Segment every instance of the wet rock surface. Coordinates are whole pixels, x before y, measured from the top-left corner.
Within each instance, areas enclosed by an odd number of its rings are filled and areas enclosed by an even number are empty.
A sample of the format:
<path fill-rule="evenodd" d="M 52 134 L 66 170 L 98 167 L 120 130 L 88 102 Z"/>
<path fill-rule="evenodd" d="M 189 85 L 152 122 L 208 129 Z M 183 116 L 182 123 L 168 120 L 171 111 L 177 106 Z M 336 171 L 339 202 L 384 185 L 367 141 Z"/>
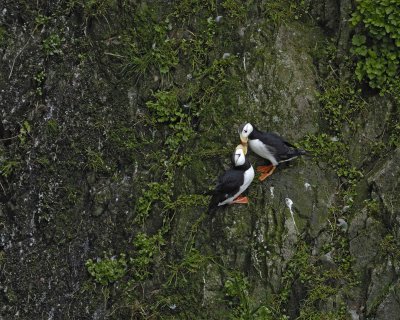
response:
<path fill-rule="evenodd" d="M 268 2 L 230 6 L 228 0 L 217 4 L 191 2 L 113 1 L 34 3 L 19 1 L 0 4 L 0 257 L 0 319 L 222 319 L 305 319 L 325 316 L 329 319 L 395 319 L 399 313 L 399 212 L 400 150 L 383 148 L 394 136 L 389 130 L 398 115 L 398 105 L 390 98 L 367 93 L 353 93 L 363 101 L 361 111 L 350 113 L 337 130 L 329 126 L 320 96 L 327 92 L 326 71 L 333 68 L 326 53 L 330 36 L 339 42 L 338 57 L 348 48 L 349 27 L 343 22 L 351 7 L 347 1 L 322 1 L 311 8 Z M 230 154 L 239 141 L 237 127 L 248 120 L 264 131 L 275 131 L 304 148 L 314 137 L 323 152 L 335 152 L 329 160 L 315 153 L 279 166 L 273 175 L 262 183 L 256 178 L 247 193 L 251 203 L 221 209 L 213 216 L 207 215 L 208 192 L 219 175 L 230 166 Z M 254 167 L 265 162 L 251 153 L 247 154 Z M 347 172 L 358 169 L 360 175 L 354 178 Z"/>

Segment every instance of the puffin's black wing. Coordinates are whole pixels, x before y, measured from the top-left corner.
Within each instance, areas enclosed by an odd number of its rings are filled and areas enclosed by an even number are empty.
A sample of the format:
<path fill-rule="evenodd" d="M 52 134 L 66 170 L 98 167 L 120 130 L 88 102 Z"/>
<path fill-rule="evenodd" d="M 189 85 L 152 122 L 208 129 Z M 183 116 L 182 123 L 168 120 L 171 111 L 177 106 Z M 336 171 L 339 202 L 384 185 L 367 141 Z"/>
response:
<path fill-rule="evenodd" d="M 297 148 L 293 145 L 280 136 L 274 133 L 270 132 L 264 132 L 259 138 L 263 143 L 267 145 L 269 149 L 274 155 L 278 161 L 282 161 L 287 160 L 300 155 L 305 154 L 305 151 Z"/>
<path fill-rule="evenodd" d="M 274 155 L 275 154 L 285 154 L 291 146 L 287 141 L 278 135 L 274 133 L 268 132 L 263 132 L 259 139 L 260 140 L 266 145 L 267 145 Z"/>
<path fill-rule="evenodd" d="M 244 182 L 244 176 L 243 171 L 235 169 L 229 169 L 222 175 L 218 178 L 218 182 L 216 187 L 213 193 L 209 206 L 209 211 L 213 211 L 217 208 L 219 203 L 225 200 L 230 197 L 231 197 L 239 191 L 240 187 Z"/>
<path fill-rule="evenodd" d="M 229 169 L 222 175 L 218 178 L 218 182 L 215 191 L 219 192 L 222 191 L 226 193 L 229 193 L 235 191 L 235 190 L 240 188 L 244 181 L 244 176 L 242 171 L 235 169 Z"/>

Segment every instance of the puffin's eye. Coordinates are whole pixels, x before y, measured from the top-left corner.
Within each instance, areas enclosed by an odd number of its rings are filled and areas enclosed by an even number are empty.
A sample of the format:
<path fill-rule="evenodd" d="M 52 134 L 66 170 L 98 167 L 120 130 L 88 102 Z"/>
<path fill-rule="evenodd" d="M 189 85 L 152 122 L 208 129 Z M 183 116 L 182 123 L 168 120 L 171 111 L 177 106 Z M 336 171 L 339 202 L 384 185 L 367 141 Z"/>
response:
<path fill-rule="evenodd" d="M 247 130 L 244 130 L 245 133 L 247 133 Z"/>

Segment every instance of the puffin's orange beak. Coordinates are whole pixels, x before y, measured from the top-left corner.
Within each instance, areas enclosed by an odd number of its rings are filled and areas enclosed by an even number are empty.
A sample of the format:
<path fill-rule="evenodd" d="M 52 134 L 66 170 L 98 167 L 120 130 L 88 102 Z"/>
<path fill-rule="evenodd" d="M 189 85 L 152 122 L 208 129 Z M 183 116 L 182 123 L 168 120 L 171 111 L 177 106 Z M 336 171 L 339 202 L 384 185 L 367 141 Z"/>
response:
<path fill-rule="evenodd" d="M 248 151 L 247 142 L 245 143 L 244 144 L 242 140 L 241 144 L 240 144 L 235 148 L 237 149 L 239 148 L 243 150 L 244 155 L 247 155 L 247 149 Z"/>
<path fill-rule="evenodd" d="M 243 145 L 247 145 L 248 142 L 248 138 L 246 137 L 242 137 L 244 136 L 240 135 L 241 144 Z"/>

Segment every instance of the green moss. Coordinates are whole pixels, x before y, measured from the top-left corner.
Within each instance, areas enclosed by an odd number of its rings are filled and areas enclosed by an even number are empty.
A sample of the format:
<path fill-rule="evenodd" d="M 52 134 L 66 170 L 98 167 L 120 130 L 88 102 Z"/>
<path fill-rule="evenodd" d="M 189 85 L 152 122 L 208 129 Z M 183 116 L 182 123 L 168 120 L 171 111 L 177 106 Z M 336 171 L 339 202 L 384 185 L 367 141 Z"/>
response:
<path fill-rule="evenodd" d="M 127 33 L 122 38 L 123 51 L 121 53 L 123 58 L 124 70 L 125 71 L 136 76 L 144 76 L 156 72 L 163 76 L 166 75 L 174 69 L 179 62 L 177 47 L 177 42 L 175 38 L 169 36 L 169 22 L 166 16 L 164 20 L 157 17 L 157 11 L 146 6 L 142 6 L 135 16 L 136 22 L 134 28 L 129 29 Z"/>
<path fill-rule="evenodd" d="M 349 252 L 349 247 L 347 239 L 340 234 L 335 234 L 335 243 L 331 243 L 324 250 L 325 253 L 330 253 L 336 266 L 335 268 L 326 269 L 320 264 L 316 260 L 311 254 L 311 248 L 304 241 L 300 241 L 297 245 L 297 249 L 294 256 L 289 262 L 287 269 L 283 276 L 283 281 L 284 287 L 277 300 L 273 310 L 284 312 L 283 308 L 288 301 L 292 291 L 292 288 L 298 280 L 304 289 L 306 294 L 305 298 L 301 301 L 299 309 L 300 315 L 298 319 L 320 319 L 322 313 L 319 309 L 319 303 L 324 302 L 330 298 L 335 298 L 342 291 L 352 287 L 356 284 L 355 275 L 351 268 L 351 260 Z M 332 311 L 324 313 L 328 319 L 346 319 L 347 314 L 345 308 L 340 308 L 336 311 Z"/>
<path fill-rule="evenodd" d="M 348 187 L 354 188 L 358 180 L 362 177 L 362 173 L 358 169 L 354 167 L 346 156 L 348 146 L 338 139 L 340 138 L 323 133 L 318 135 L 309 135 L 303 140 L 302 145 L 313 154 L 318 157 L 318 161 L 322 161 L 329 164 L 336 172 L 337 176 L 344 179 Z"/>
<path fill-rule="evenodd" d="M 74 10 L 78 10 L 82 12 L 86 23 L 91 19 L 107 19 L 110 15 L 118 6 L 118 2 L 115 0 L 69 0 L 65 2 L 65 6 L 67 7 L 66 11 L 69 12 Z M 122 5 L 128 7 L 125 1 Z"/>
<path fill-rule="evenodd" d="M 4 262 L 5 264 L 6 259 L 6 255 L 4 251 L 2 249 L 0 252 L 0 266 L 3 266 Z"/>
<path fill-rule="evenodd" d="M 61 55 L 62 53 L 61 47 L 63 39 L 62 39 L 58 34 L 54 33 L 50 35 L 45 39 L 44 39 L 42 43 L 42 47 L 46 55 L 50 56 L 57 55 Z"/>
<path fill-rule="evenodd" d="M 96 282 L 100 283 L 102 285 L 107 285 L 122 278 L 125 274 L 127 270 L 127 262 L 124 254 L 120 254 L 119 258 L 110 258 L 106 257 L 96 262 L 91 259 L 88 260 L 85 264 L 90 275 L 95 278 Z"/>
<path fill-rule="evenodd" d="M 8 177 L 15 171 L 19 169 L 21 164 L 20 161 L 16 160 L 3 160 L 0 164 L 0 171 L 1 175 L 7 178 Z"/>
<path fill-rule="evenodd" d="M 6 27 L 0 26 L 0 47 L 2 47 L 6 45 L 7 33 L 6 29 L 4 28 Z"/>
<path fill-rule="evenodd" d="M 309 14 L 311 2 L 310 1 L 286 0 L 283 1 L 279 0 L 272 0 L 274 1 L 269 1 L 264 4 L 263 8 L 267 21 L 277 26 L 281 25 L 283 23 L 290 22 L 294 20 L 298 20 Z"/>
<path fill-rule="evenodd" d="M 328 130 L 334 134 L 340 134 L 340 133 L 345 125 L 349 126 L 351 130 L 355 130 L 354 118 L 365 109 L 366 103 L 361 96 L 361 89 L 357 89 L 356 83 L 347 80 L 343 81 L 329 80 L 324 83 L 323 92 L 319 95 L 319 99 L 322 109 L 322 115 L 328 126 Z"/>
<path fill-rule="evenodd" d="M 18 298 L 17 294 L 13 289 L 9 288 L 8 289 L 5 294 L 7 300 L 12 304 L 16 303 L 18 302 Z"/>
<path fill-rule="evenodd" d="M 44 167 L 46 167 L 46 168 L 51 164 L 50 159 L 46 156 L 48 155 L 43 155 L 45 156 L 38 157 L 35 161 Z"/>
<path fill-rule="evenodd" d="M 392 257 L 394 261 L 400 262 L 400 255 L 399 242 L 397 238 L 392 234 L 387 234 L 380 244 L 380 250 L 381 248 L 380 254 L 382 257 Z"/>
<path fill-rule="evenodd" d="M 227 15 L 231 18 L 236 19 L 240 21 L 244 21 L 246 17 L 246 9 L 245 5 L 242 1 L 236 0 L 226 0 L 222 1 L 221 5 L 226 11 L 227 9 Z"/>
<path fill-rule="evenodd" d="M 153 236 L 149 236 L 143 233 L 139 233 L 136 237 L 133 243 L 135 247 L 134 255 L 130 259 L 130 265 L 133 271 L 133 278 L 136 280 L 144 280 L 151 275 L 150 268 L 154 258 L 159 251 L 160 253 L 160 247 L 166 243 L 163 237 L 161 230 Z"/>
<path fill-rule="evenodd" d="M 172 202 L 171 199 L 172 192 L 171 187 L 171 182 L 158 183 L 156 182 L 148 183 L 147 188 L 142 191 L 142 196 L 138 199 L 138 203 L 136 209 L 137 214 L 136 219 L 138 221 L 144 221 L 148 216 L 155 202 L 161 202 L 164 206 L 169 204 Z"/>
<path fill-rule="evenodd" d="M 86 149 L 86 156 L 87 158 L 86 167 L 96 172 L 107 172 L 111 169 L 107 165 L 105 161 L 101 152 L 93 150 L 90 147 Z"/>
<path fill-rule="evenodd" d="M 37 26 L 44 26 L 48 24 L 50 22 L 51 18 L 51 17 L 41 14 L 38 14 L 35 18 L 36 27 Z"/>
<path fill-rule="evenodd" d="M 47 122 L 47 130 L 48 134 L 52 135 L 56 135 L 58 134 L 60 130 L 57 120 L 53 119 L 49 119 Z"/>
<path fill-rule="evenodd" d="M 170 203 L 166 205 L 166 209 L 191 208 L 198 207 L 206 207 L 208 204 L 209 199 L 208 197 L 203 195 L 190 194 L 188 195 L 180 195 L 175 201 Z"/>
<path fill-rule="evenodd" d="M 181 287 L 186 285 L 191 277 L 193 273 L 196 273 L 204 269 L 206 265 L 209 261 L 210 257 L 205 256 L 196 249 L 192 247 L 185 255 L 181 261 L 172 264 L 168 266 L 169 270 L 169 277 L 163 286 L 170 287 Z"/>
<path fill-rule="evenodd" d="M 46 75 L 44 71 L 45 70 L 43 70 L 39 72 L 33 77 L 35 81 L 37 86 L 36 91 L 36 93 L 40 96 L 42 96 L 43 92 L 43 88 L 44 82 Z"/>

